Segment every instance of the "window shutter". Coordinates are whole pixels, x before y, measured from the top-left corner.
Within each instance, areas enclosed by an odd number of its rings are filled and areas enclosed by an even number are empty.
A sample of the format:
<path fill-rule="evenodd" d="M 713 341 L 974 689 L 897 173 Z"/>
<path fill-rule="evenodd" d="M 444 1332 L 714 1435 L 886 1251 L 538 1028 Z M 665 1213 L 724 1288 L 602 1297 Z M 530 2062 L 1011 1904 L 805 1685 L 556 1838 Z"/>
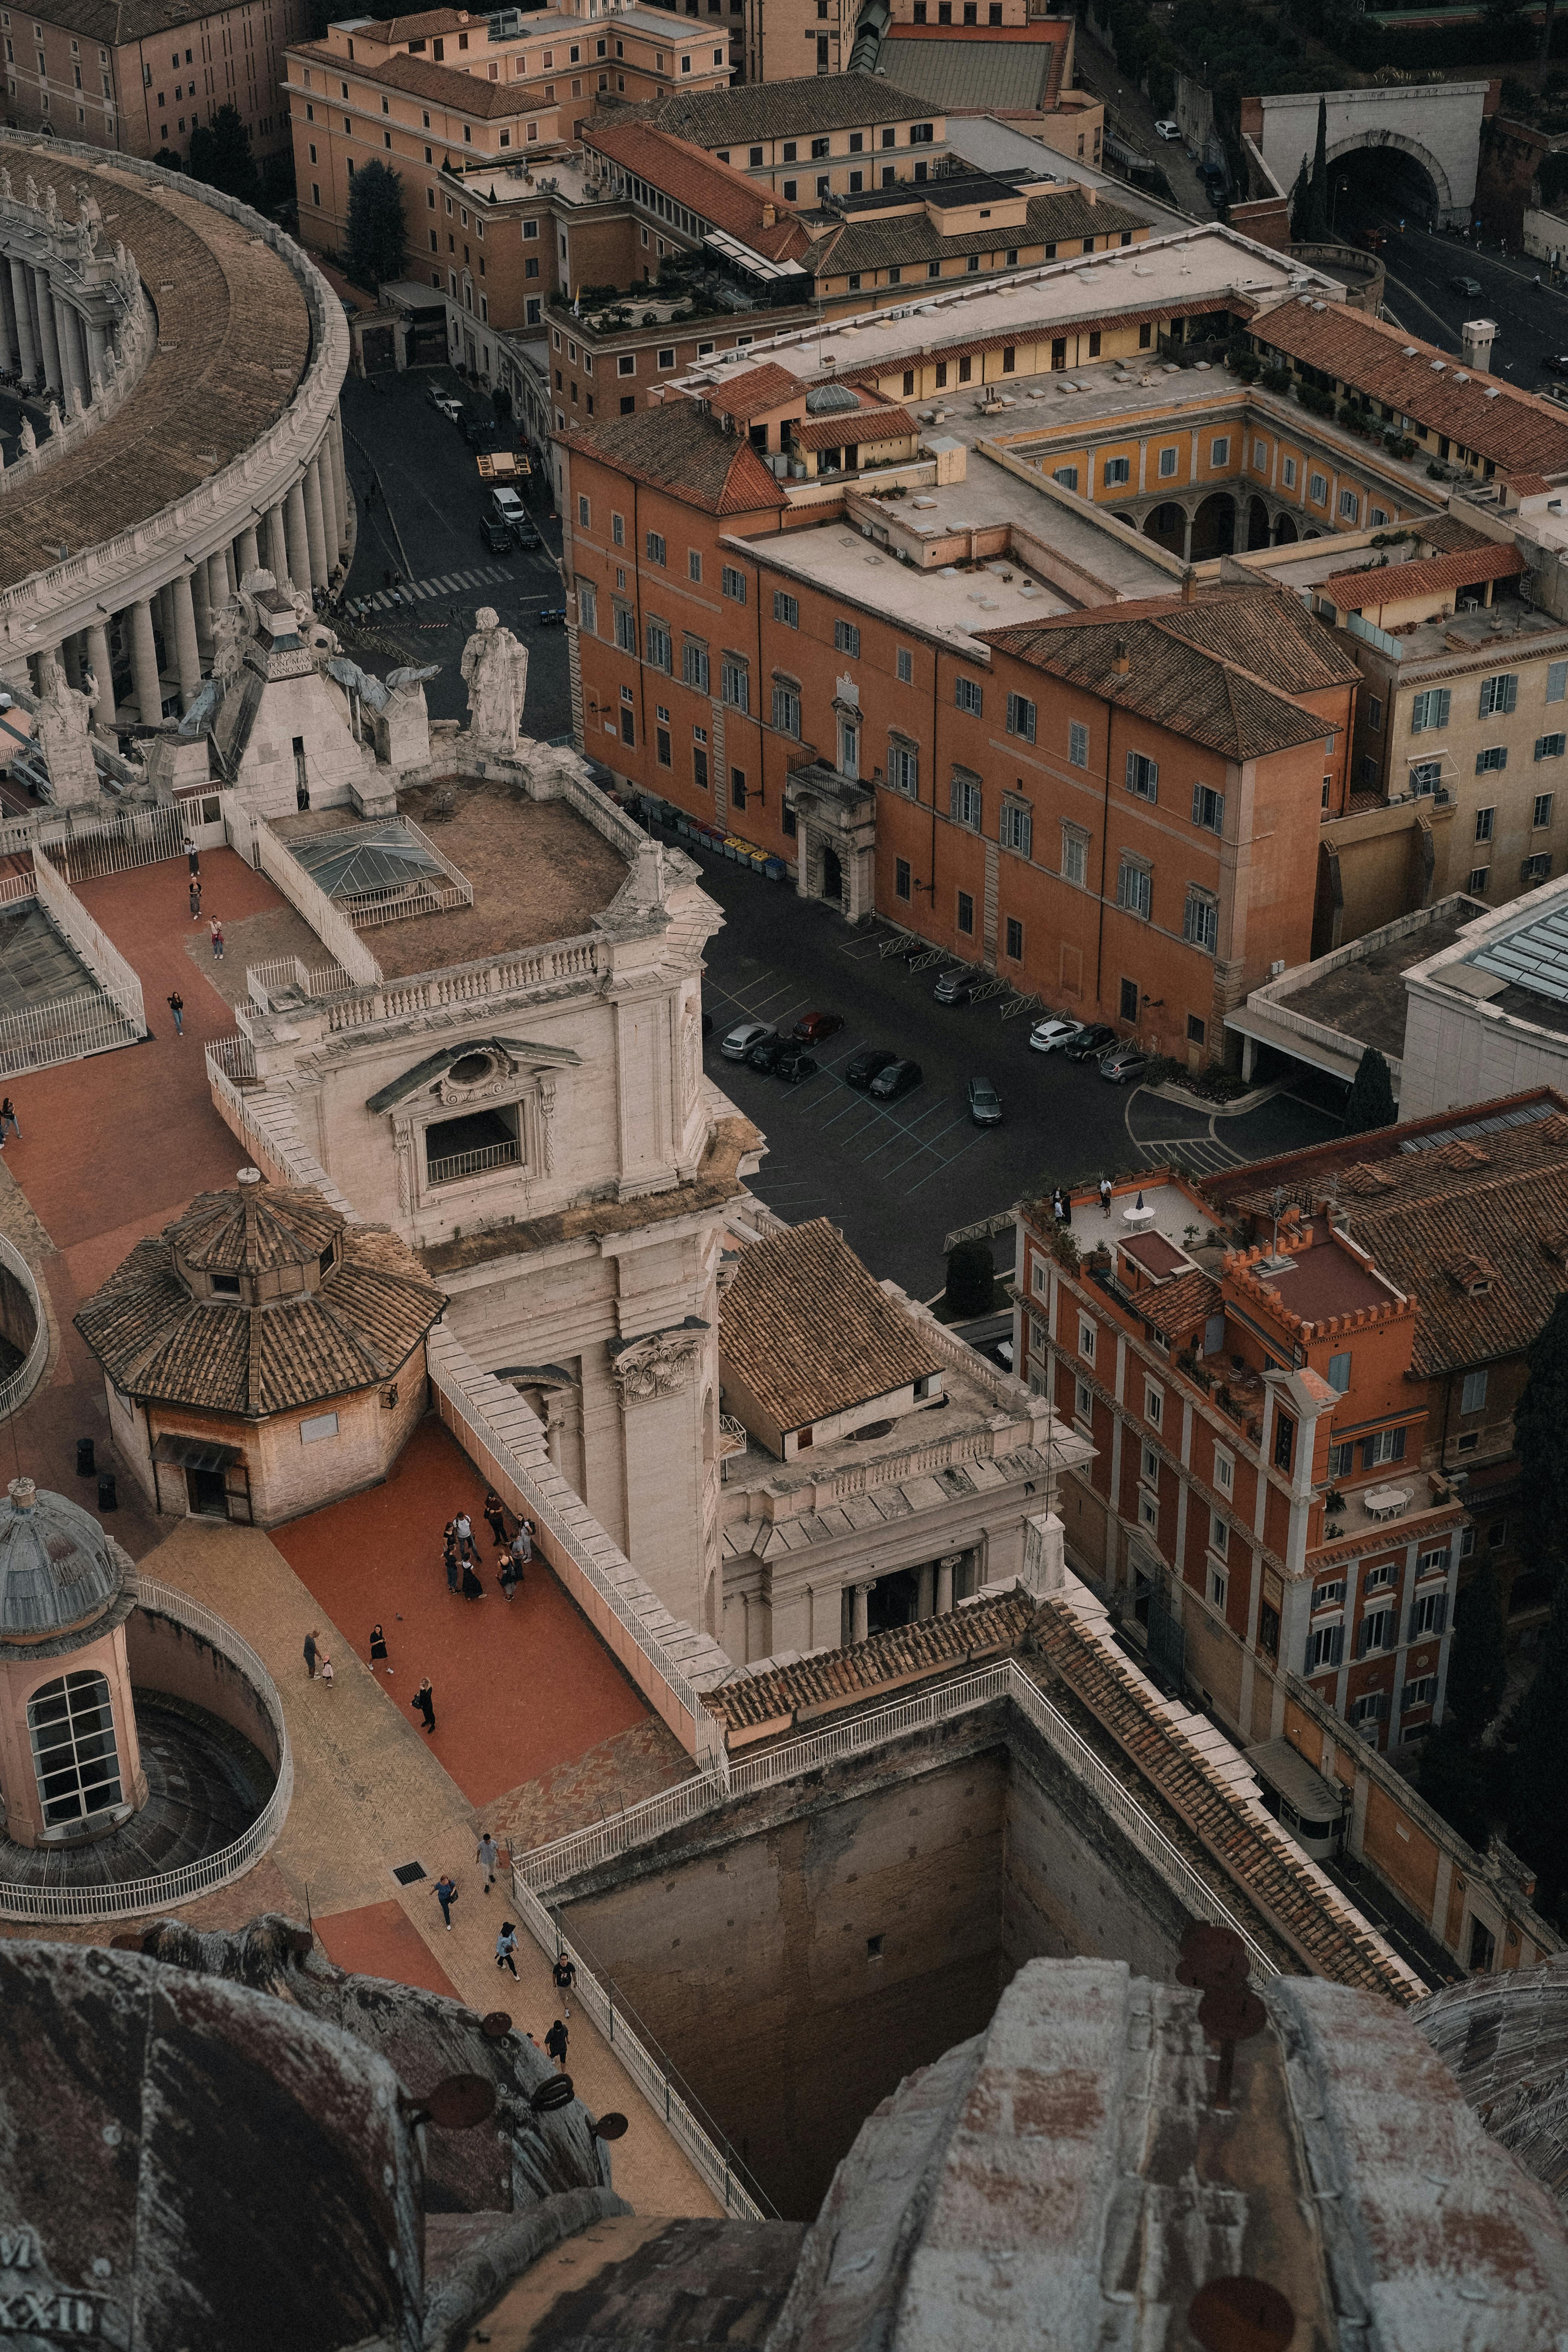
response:
<path fill-rule="evenodd" d="M 1203 822 L 1202 809 L 1203 805 L 1203 787 L 1195 784 L 1193 792 L 1192 820 L 1195 824 Z"/>
<path fill-rule="evenodd" d="M 1517 708 L 1518 680 L 1517 676 L 1510 675 L 1503 679 L 1500 709 L 1506 713 L 1512 713 Z"/>
<path fill-rule="evenodd" d="M 1126 787 L 1130 790 L 1135 789 L 1136 763 L 1137 755 L 1130 751 L 1126 754 L 1125 764 L 1125 778 Z"/>
<path fill-rule="evenodd" d="M 1405 1457 L 1407 1430 L 1401 1428 L 1392 1433 L 1392 1444 L 1388 1459 L 1392 1461 L 1399 1461 Z"/>
<path fill-rule="evenodd" d="M 1369 1645 L 1369 1638 L 1372 1627 L 1373 1620 L 1369 1617 L 1363 1619 L 1358 1630 L 1356 1643 L 1355 1656 L 1359 1660 L 1364 1657 Z"/>

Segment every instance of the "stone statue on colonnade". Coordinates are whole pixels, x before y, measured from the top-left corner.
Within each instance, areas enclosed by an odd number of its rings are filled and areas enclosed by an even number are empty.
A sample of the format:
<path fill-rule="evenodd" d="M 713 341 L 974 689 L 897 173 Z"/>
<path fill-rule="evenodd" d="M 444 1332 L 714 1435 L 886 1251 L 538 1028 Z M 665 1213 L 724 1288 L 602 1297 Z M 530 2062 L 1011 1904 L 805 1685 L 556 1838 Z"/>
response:
<path fill-rule="evenodd" d="M 47 765 L 54 801 L 60 805 L 79 805 L 98 800 L 100 788 L 90 736 L 91 714 L 100 700 L 100 686 L 92 670 L 84 670 L 87 691 L 71 688 L 58 656 L 49 651 L 39 656 L 40 681 L 37 721 L 38 746 Z"/>
<path fill-rule="evenodd" d="M 469 740 L 472 749 L 488 755 L 510 760 L 518 758 L 518 739 L 526 694 L 528 653 L 511 631 L 501 626 L 495 608 L 483 607 L 476 614 L 476 631 L 466 643 L 461 658 L 461 675 L 468 688 Z"/>

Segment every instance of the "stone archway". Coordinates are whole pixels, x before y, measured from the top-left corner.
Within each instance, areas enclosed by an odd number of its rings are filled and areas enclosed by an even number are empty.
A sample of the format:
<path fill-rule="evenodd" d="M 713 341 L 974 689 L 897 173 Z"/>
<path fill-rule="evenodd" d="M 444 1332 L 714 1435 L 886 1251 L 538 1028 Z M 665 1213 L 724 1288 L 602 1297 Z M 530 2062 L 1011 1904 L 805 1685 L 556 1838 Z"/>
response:
<path fill-rule="evenodd" d="M 1296 543 L 1298 537 L 1297 525 L 1292 516 L 1288 512 L 1282 510 L 1275 516 L 1271 543 L 1278 546 Z"/>
<path fill-rule="evenodd" d="M 1190 561 L 1198 562 L 1234 551 L 1237 533 L 1237 500 L 1229 492 L 1215 492 L 1205 498 L 1198 507 L 1193 520 Z"/>
<path fill-rule="evenodd" d="M 1448 173 L 1429 146 L 1383 123 L 1330 144 L 1325 152 L 1331 182 L 1336 165 L 1354 155 L 1384 153 L 1405 158 L 1419 171 L 1430 184 L 1438 226 L 1455 215 L 1463 219 L 1467 208 L 1457 204 Z"/>
<path fill-rule="evenodd" d="M 1268 509 L 1264 499 L 1255 495 L 1248 502 L 1247 513 L 1247 549 L 1250 551 L 1268 547 L 1271 542 Z"/>
<path fill-rule="evenodd" d="M 1173 553 L 1180 556 L 1185 553 L 1188 520 L 1186 509 L 1179 501 L 1168 500 L 1155 506 L 1147 515 L 1142 525 L 1142 534 Z"/>

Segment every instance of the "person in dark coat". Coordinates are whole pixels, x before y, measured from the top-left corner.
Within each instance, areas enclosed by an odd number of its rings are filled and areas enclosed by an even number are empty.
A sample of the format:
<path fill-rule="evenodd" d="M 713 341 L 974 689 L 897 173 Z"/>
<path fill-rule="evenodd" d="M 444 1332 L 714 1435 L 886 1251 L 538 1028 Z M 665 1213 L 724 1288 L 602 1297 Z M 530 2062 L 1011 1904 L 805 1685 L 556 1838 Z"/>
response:
<path fill-rule="evenodd" d="M 454 1523 L 449 1522 L 445 1529 L 443 1543 L 444 1562 L 449 1593 L 457 1594 L 459 1589 L 460 1562 L 458 1547 Z"/>
<path fill-rule="evenodd" d="M 561 2019 L 556 2019 L 545 2038 L 544 2048 L 561 2069 L 564 2071 L 569 2039 L 567 2028 Z"/>
<path fill-rule="evenodd" d="M 470 1555 L 465 1558 L 463 1564 L 461 1588 L 463 1597 L 469 1600 L 485 1597 L 483 1585 L 476 1572 L 473 1559 Z"/>
<path fill-rule="evenodd" d="M 423 1680 L 411 1702 L 413 1708 L 422 1716 L 426 1733 L 433 1733 L 436 1727 L 433 1691 L 428 1677 Z"/>
<path fill-rule="evenodd" d="M 378 1621 L 372 1628 L 370 1641 L 370 1661 L 374 1664 L 386 1662 L 388 1654 L 386 1642 L 382 1623 Z"/>
<path fill-rule="evenodd" d="M 310 1677 L 314 1679 L 317 1672 L 318 1652 L 318 1629 L 310 1629 L 303 1643 L 303 1655 Z"/>
<path fill-rule="evenodd" d="M 490 1529 L 494 1544 L 499 1549 L 507 1545 L 508 1536 L 504 1509 L 500 1498 L 492 1491 L 487 1494 L 483 1514 Z"/>

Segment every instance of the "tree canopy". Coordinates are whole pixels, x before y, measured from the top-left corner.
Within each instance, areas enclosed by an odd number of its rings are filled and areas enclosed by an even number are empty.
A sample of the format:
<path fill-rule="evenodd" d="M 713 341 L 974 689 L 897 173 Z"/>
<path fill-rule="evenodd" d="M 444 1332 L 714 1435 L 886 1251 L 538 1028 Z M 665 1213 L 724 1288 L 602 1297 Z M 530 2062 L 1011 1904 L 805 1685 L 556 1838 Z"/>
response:
<path fill-rule="evenodd" d="M 1504 1615 L 1491 1563 L 1486 1560 L 1459 1592 L 1456 1607 L 1447 1684 L 1445 1722 L 1453 1724 L 1467 1740 L 1478 1740 L 1502 1705 L 1507 1675 Z"/>
<path fill-rule="evenodd" d="M 383 282 L 402 276 L 406 241 L 405 213 L 400 176 L 384 164 L 374 161 L 359 167 L 350 192 L 344 265 L 353 283 L 373 291 Z"/>
<path fill-rule="evenodd" d="M 1394 1124 L 1397 1117 L 1390 1073 L 1384 1056 L 1374 1047 L 1368 1047 L 1363 1053 L 1348 1100 L 1345 1117 L 1346 1134 L 1363 1133 Z"/>
<path fill-rule="evenodd" d="M 1515 1444 L 1521 1469 L 1523 1551 L 1530 1565 L 1559 1580 L 1568 1542 L 1568 1296 L 1560 1296 L 1552 1312 L 1526 1349 L 1527 1383 L 1514 1411 Z"/>
<path fill-rule="evenodd" d="M 1568 1808 L 1563 1793 L 1568 1786 L 1568 1579 L 1559 1579 L 1539 1655 L 1535 1675 L 1517 1710 L 1509 1821 L 1509 1843 L 1537 1873 L 1536 1907 L 1549 1918 L 1561 1917 L 1568 1887 Z"/>
<path fill-rule="evenodd" d="M 188 169 L 192 176 L 242 202 L 254 205 L 261 194 L 260 175 L 252 154 L 248 130 L 235 106 L 226 104 L 219 108 L 210 125 L 199 125 L 191 135 Z"/>

